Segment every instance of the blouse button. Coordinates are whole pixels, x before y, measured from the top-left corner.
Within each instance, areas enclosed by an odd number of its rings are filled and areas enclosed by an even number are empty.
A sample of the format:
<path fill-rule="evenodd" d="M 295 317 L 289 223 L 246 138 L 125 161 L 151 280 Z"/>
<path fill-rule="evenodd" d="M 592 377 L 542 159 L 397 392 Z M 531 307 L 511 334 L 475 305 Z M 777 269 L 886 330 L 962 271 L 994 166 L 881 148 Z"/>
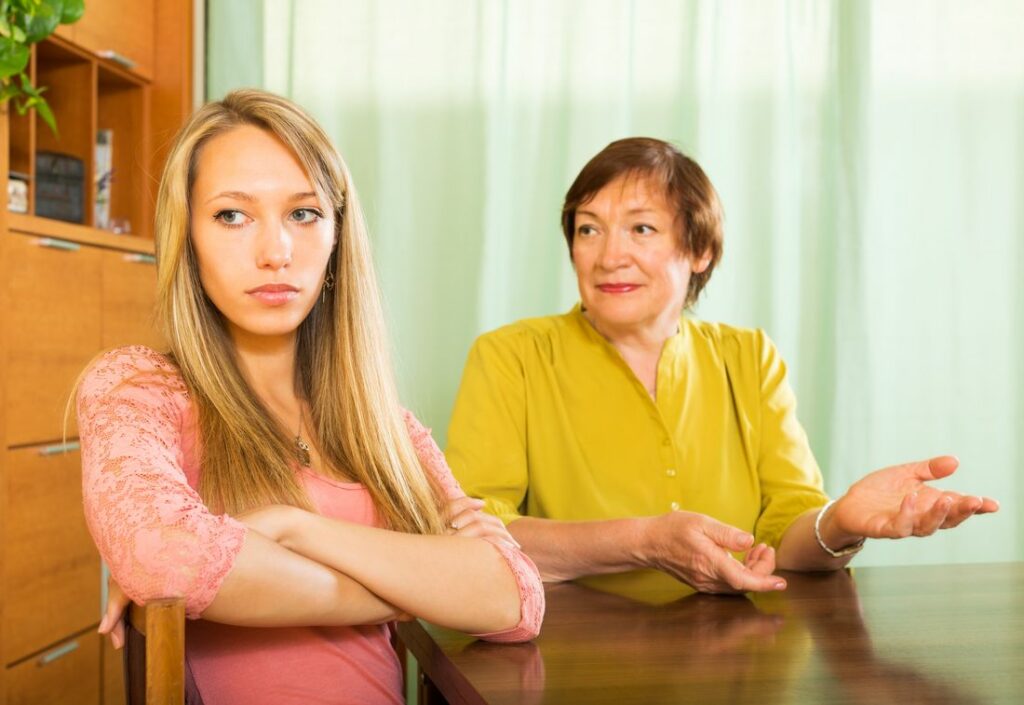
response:
<path fill-rule="evenodd" d="M 670 503 L 670 509 L 673 511 L 677 511 L 680 509 L 680 505 L 678 502 L 674 501 Z"/>
<path fill-rule="evenodd" d="M 665 472 L 666 476 L 667 476 L 671 478 L 676 477 L 677 473 L 677 471 L 673 468 L 668 468 Z"/>

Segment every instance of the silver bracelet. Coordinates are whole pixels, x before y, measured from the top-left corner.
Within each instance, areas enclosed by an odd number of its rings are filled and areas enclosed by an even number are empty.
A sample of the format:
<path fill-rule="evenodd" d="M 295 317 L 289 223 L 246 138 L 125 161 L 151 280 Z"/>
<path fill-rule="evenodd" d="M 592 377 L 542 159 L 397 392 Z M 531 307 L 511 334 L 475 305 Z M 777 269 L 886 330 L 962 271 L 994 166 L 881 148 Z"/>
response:
<path fill-rule="evenodd" d="M 827 502 L 817 514 L 814 525 L 814 533 L 818 543 L 821 548 L 832 557 L 837 558 L 848 556 L 859 552 L 863 547 L 865 543 L 865 537 L 854 543 L 837 551 L 828 547 L 823 540 L 820 531 L 820 524 L 823 516 L 832 506 L 838 500 L 832 499 Z"/>

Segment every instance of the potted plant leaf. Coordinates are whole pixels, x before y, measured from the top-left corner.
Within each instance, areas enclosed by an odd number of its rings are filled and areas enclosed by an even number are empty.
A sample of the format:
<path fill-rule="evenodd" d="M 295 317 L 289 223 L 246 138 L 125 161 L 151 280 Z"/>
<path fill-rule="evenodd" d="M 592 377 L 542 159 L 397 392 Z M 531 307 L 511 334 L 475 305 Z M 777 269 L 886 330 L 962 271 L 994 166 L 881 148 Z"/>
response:
<path fill-rule="evenodd" d="M 42 94 L 46 87 L 35 87 L 26 71 L 30 57 L 30 47 L 53 33 L 60 24 L 70 24 L 80 19 L 84 12 L 84 0 L 0 0 L 0 106 L 12 100 L 17 111 L 22 116 L 32 107 L 53 131 L 57 130 L 54 115 Z"/>

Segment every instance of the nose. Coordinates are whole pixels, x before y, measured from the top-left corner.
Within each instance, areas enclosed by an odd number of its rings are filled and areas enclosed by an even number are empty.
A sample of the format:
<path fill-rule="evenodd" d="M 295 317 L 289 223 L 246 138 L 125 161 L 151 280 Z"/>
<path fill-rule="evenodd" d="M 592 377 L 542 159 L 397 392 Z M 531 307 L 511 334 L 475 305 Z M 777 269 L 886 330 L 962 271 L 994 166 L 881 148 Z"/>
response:
<path fill-rule="evenodd" d="M 628 235 L 624 235 L 617 232 L 613 232 L 603 239 L 599 260 L 600 266 L 606 270 L 614 270 L 622 267 L 628 265 L 629 257 L 629 239 Z"/>
<path fill-rule="evenodd" d="M 258 267 L 262 269 L 278 270 L 289 266 L 292 261 L 292 239 L 287 229 L 279 225 L 268 225 L 262 229 L 257 238 L 256 249 L 256 262 Z"/>

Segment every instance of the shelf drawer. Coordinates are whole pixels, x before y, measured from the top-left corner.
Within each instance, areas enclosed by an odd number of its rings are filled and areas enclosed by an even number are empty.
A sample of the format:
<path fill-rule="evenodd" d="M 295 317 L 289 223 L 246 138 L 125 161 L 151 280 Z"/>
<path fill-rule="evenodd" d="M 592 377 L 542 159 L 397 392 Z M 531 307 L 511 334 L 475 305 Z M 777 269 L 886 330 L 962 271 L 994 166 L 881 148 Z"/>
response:
<path fill-rule="evenodd" d="M 5 452 L 3 463 L 6 500 L 3 509 L 6 520 L 4 587 L 6 598 L 3 623 L 4 641 L 4 664 L 9 664 L 98 623 L 100 615 L 100 560 L 87 529 L 82 508 L 80 454 L 77 450 L 65 453 L 51 448 L 31 447 Z"/>
<path fill-rule="evenodd" d="M 41 654 L 7 669 L 7 705 L 98 705 L 100 696 L 99 634 L 85 633 L 61 643 Z"/>
<path fill-rule="evenodd" d="M 10 307 L 6 314 L 10 336 L 4 336 L 7 349 L 6 390 L 6 444 L 10 446 L 47 442 L 62 437 L 65 406 L 75 381 L 86 365 L 101 349 L 102 250 L 57 240 L 17 234 L 5 234 L 0 239 L 9 263 L 7 284 Z M 68 429 L 69 436 L 76 433 L 72 419 Z"/>
<path fill-rule="evenodd" d="M 156 267 L 152 256 L 112 251 L 103 252 L 102 298 L 104 310 L 103 315 L 102 348 L 107 349 L 128 345 L 143 344 L 158 350 L 166 350 L 165 345 L 155 326 Z"/>

